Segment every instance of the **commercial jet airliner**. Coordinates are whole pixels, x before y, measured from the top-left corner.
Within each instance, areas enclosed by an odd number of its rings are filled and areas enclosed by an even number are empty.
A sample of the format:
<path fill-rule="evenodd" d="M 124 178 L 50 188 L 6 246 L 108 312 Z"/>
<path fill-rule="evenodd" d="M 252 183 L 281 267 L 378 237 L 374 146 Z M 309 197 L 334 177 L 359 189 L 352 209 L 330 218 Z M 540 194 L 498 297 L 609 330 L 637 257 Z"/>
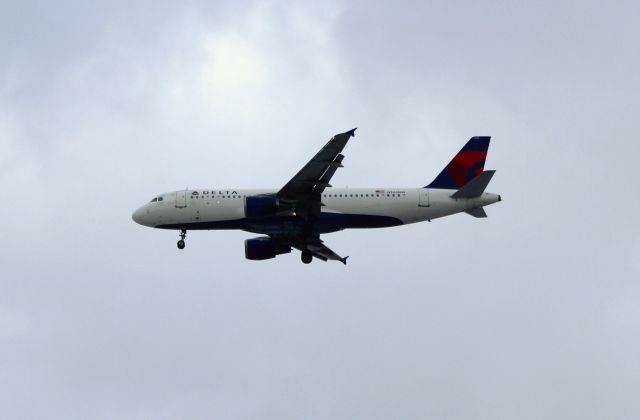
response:
<path fill-rule="evenodd" d="M 325 245 L 319 235 L 352 228 L 381 228 L 426 221 L 463 212 L 478 218 L 488 217 L 482 207 L 501 201 L 500 195 L 484 191 L 496 171 L 483 169 L 491 137 L 485 136 L 472 137 L 451 161 L 429 185 L 419 188 L 333 188 L 329 183 L 338 168 L 342 167 L 344 157 L 341 153 L 350 138 L 355 135 L 355 129 L 336 135 L 281 189 L 222 189 L 218 188 L 186 189 L 159 195 L 135 211 L 131 217 L 137 223 L 149 227 L 178 230 L 180 239 L 177 243 L 178 249 L 184 249 L 187 230 L 200 230 L 237 229 L 264 235 L 245 241 L 245 257 L 250 260 L 265 260 L 291 252 L 293 247 L 300 250 L 302 263 L 309 264 L 315 257 L 323 261 L 334 260 L 346 263 L 348 257 L 341 257 Z"/>

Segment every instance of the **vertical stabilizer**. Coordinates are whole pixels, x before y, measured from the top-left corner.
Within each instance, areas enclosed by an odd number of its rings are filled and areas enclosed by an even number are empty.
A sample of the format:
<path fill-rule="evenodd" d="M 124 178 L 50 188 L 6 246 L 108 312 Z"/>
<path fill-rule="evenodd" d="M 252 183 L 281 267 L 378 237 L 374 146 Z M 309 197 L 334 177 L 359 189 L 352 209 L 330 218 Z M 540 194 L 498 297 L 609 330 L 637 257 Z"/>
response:
<path fill-rule="evenodd" d="M 490 136 L 477 136 L 471 138 L 450 162 L 430 184 L 424 188 L 447 189 L 459 189 L 484 171 L 484 166 L 490 141 Z"/>

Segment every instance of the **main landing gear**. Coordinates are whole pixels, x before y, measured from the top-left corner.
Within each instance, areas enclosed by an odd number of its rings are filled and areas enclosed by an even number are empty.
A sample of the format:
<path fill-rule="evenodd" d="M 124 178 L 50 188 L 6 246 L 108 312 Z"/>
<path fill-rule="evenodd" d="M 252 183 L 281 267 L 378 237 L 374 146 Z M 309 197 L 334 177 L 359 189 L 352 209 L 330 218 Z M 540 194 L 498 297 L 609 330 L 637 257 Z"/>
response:
<path fill-rule="evenodd" d="M 177 243 L 177 244 L 178 249 L 182 249 L 181 250 L 185 248 L 185 243 L 186 233 L 187 233 L 186 229 L 181 229 L 180 232 L 180 238 L 181 238 Z"/>
<path fill-rule="evenodd" d="M 301 253 L 301 259 L 304 264 L 308 264 L 312 262 L 313 258 L 311 251 L 307 250 L 303 250 Z"/>

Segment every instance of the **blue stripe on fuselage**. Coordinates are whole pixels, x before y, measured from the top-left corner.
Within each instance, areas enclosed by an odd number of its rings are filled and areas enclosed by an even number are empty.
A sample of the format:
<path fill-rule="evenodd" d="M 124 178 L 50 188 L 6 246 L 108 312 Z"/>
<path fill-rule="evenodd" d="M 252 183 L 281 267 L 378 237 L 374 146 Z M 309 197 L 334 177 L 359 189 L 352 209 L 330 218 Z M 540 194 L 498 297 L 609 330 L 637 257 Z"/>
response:
<path fill-rule="evenodd" d="M 238 229 L 256 233 L 288 235 L 300 235 L 303 231 L 304 220 L 299 217 L 291 216 L 275 216 L 260 218 L 245 218 L 233 220 L 192 222 L 181 224 L 165 224 L 156 226 L 156 228 L 167 229 L 210 230 L 219 230 Z M 322 212 L 318 220 L 314 221 L 314 233 L 320 234 L 333 232 L 350 228 L 380 228 L 401 225 L 402 221 L 396 218 L 387 216 L 352 214 Z"/>

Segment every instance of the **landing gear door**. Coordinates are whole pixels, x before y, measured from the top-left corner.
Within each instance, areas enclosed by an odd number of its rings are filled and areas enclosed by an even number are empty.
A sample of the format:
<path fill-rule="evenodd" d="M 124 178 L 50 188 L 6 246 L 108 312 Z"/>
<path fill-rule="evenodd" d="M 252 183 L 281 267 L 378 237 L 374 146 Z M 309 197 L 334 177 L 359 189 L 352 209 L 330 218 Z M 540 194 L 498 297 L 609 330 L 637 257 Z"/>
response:
<path fill-rule="evenodd" d="M 182 208 L 186 207 L 186 202 L 187 190 L 176 191 L 176 198 L 175 207 L 178 208 Z"/>
<path fill-rule="evenodd" d="M 419 203 L 418 203 L 420 207 L 428 207 L 430 206 L 429 197 L 429 189 L 427 188 L 422 188 L 418 190 L 419 198 Z"/>

